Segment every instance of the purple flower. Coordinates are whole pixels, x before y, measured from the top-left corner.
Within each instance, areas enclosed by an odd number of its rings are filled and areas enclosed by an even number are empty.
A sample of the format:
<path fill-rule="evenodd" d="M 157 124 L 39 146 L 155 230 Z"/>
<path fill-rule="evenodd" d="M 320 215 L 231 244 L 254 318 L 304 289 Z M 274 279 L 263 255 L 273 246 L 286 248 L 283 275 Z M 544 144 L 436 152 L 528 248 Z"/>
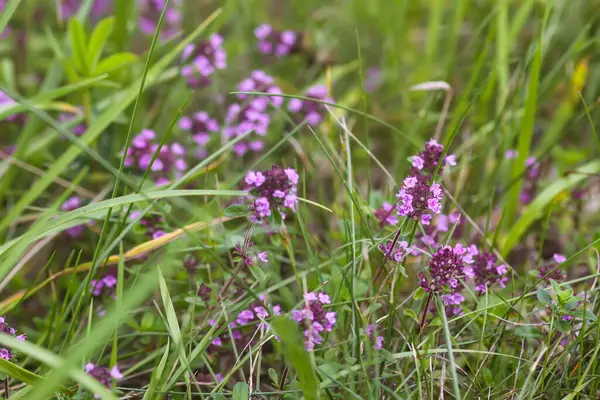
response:
<path fill-rule="evenodd" d="M 212 289 L 208 286 L 206 284 L 202 283 L 199 288 L 197 292 L 197 294 L 202 300 L 206 302 L 209 301 L 212 291 Z"/>
<path fill-rule="evenodd" d="M 95 379 L 99 382 L 104 386 L 109 389 L 111 388 L 113 381 L 121 380 L 123 376 L 119 369 L 117 365 L 113 366 L 110 370 L 107 368 L 98 366 L 90 362 L 85 365 L 85 372 L 90 376 Z M 99 399 L 99 395 L 95 394 L 94 397 Z"/>
<path fill-rule="evenodd" d="M 6 321 L 6 317 L 0 317 L 0 332 L 13 336 L 18 340 L 22 341 L 26 340 L 26 334 L 16 335 L 17 331 L 9 325 Z M 10 349 L 6 348 L 0 348 L 0 358 L 7 360 L 10 360 L 14 358 L 14 354 Z"/>
<path fill-rule="evenodd" d="M 18 103 L 4 92 L 5 91 L 0 90 L 0 110 L 14 106 Z M 21 124 L 25 122 L 25 114 L 21 113 L 17 113 L 19 114 L 14 114 L 10 116 L 6 117 L 5 121 L 18 123 Z"/>
<path fill-rule="evenodd" d="M 109 274 L 98 280 L 91 280 L 91 285 L 90 289 L 93 295 L 97 297 L 103 295 L 114 295 L 114 288 L 117 283 L 117 279 L 113 274 Z"/>
<path fill-rule="evenodd" d="M 537 191 L 538 181 L 540 177 L 540 165 L 535 157 L 531 156 L 526 159 L 526 169 L 523 179 L 522 188 L 520 196 L 520 201 L 522 204 L 526 204 L 530 203 L 533 199 Z"/>
<path fill-rule="evenodd" d="M 261 53 L 265 54 L 274 55 L 278 57 L 284 56 L 292 53 L 298 50 L 300 45 L 301 35 L 293 31 L 288 30 L 282 32 L 275 29 L 270 24 L 262 24 L 255 29 L 254 33 L 258 41 L 258 48 Z"/>
<path fill-rule="evenodd" d="M 305 305 L 302 310 L 292 310 L 292 317 L 301 327 L 304 331 L 306 349 L 311 352 L 317 344 L 322 343 L 321 331 L 331 332 L 336 323 L 336 312 L 326 312 L 322 306 L 331 302 L 329 296 L 323 292 L 311 292 L 304 295 Z"/>
<path fill-rule="evenodd" d="M 182 117 L 179 122 L 179 127 L 184 130 L 191 132 L 193 140 L 198 146 L 197 154 L 199 158 L 203 158 L 206 156 L 206 152 L 205 148 L 210 139 L 211 134 L 219 131 L 219 126 L 216 120 L 209 117 L 209 115 L 205 112 L 198 112 L 189 117 Z"/>
<path fill-rule="evenodd" d="M 508 272 L 507 267 L 503 264 L 497 265 L 497 257 L 492 252 L 487 251 L 477 253 L 473 267 L 475 286 L 475 290 L 480 293 L 485 293 L 492 285 L 497 284 L 504 289 L 508 280 L 508 276 L 503 276 Z"/>
<path fill-rule="evenodd" d="M 197 45 L 190 44 L 186 46 L 183 52 L 182 59 L 187 64 L 182 67 L 182 75 L 187 79 L 189 87 L 196 88 L 206 86 L 211 83 L 210 76 L 217 70 L 224 70 L 227 66 L 227 55 L 222 46 L 223 39 L 220 35 L 215 33 L 208 40 L 202 41 Z"/>
<path fill-rule="evenodd" d="M 549 283 L 551 278 L 556 281 L 566 280 L 566 276 L 561 269 L 556 267 L 566 261 L 566 257 L 563 255 L 554 253 L 553 258 L 553 262 L 545 265 L 543 264 L 538 267 L 538 280 L 543 278 Z M 552 271 L 548 276 L 544 278 L 545 275 L 549 273 L 551 271 Z"/>
<path fill-rule="evenodd" d="M 75 15 L 79 10 L 83 0 L 60 0 L 60 4 L 61 16 L 64 19 L 69 19 L 75 16 Z M 92 4 L 91 12 L 90 15 L 96 19 L 108 14 L 112 7 L 112 0 L 95 0 Z"/>
<path fill-rule="evenodd" d="M 268 261 L 267 252 L 265 251 L 257 253 L 257 256 L 260 261 L 264 263 L 268 263 Z"/>
<path fill-rule="evenodd" d="M 73 127 L 72 129 L 72 133 L 76 136 L 80 137 L 84 134 L 87 128 L 87 124 L 85 122 L 81 122 Z M 64 123 L 62 124 L 67 123 L 76 117 L 76 114 L 68 113 L 61 113 L 58 118 L 59 122 Z"/>
<path fill-rule="evenodd" d="M 138 11 L 140 18 L 140 28 L 143 34 L 151 36 L 155 33 L 159 19 L 165 6 L 165 0 L 138 0 Z M 160 38 L 163 40 L 168 40 L 179 33 L 182 16 L 179 10 L 180 0 L 173 0 L 169 2 L 169 6 L 165 12 L 165 15 L 161 29 Z"/>
<path fill-rule="evenodd" d="M 383 346 L 384 341 L 384 337 L 380 335 L 376 336 L 375 337 L 375 332 L 380 333 L 383 331 L 381 327 L 374 324 L 370 324 L 365 328 L 365 332 L 371 341 L 373 345 L 373 349 L 377 350 L 381 350 Z"/>
<path fill-rule="evenodd" d="M 282 215 L 289 210 L 295 212 L 297 200 L 296 194 L 297 190 L 298 176 L 297 172 L 293 169 L 284 169 L 274 164 L 271 169 L 261 172 L 249 171 L 245 178 L 245 182 L 248 186 L 247 189 L 250 193 L 251 208 L 253 212 L 250 219 L 254 222 L 259 222 L 272 214 L 272 210 L 276 210 Z"/>
<path fill-rule="evenodd" d="M 516 158 L 518 154 L 517 150 L 513 149 L 509 149 L 507 150 L 506 150 L 504 155 L 506 160 L 512 160 Z"/>
<path fill-rule="evenodd" d="M 162 185 L 169 182 L 172 177 L 179 178 L 182 176 L 182 172 L 187 168 L 187 164 L 185 160 L 185 149 L 180 143 L 174 143 L 170 145 L 163 145 L 159 151 L 154 162 L 150 165 L 154 154 L 157 150 L 159 145 L 153 141 L 156 139 L 155 133 L 151 130 L 146 129 L 134 137 L 126 153 L 125 166 L 133 168 L 137 168 L 140 172 L 146 171 L 149 167 L 157 185 Z"/>
<path fill-rule="evenodd" d="M 399 215 L 406 216 L 418 221 L 420 220 L 423 225 L 428 225 L 431 219 L 430 211 L 436 214 L 440 214 L 441 210 L 441 202 L 443 198 L 443 193 L 439 184 L 435 183 L 429 185 L 424 177 L 416 176 L 410 176 L 404 180 L 403 185 L 397 196 L 402 202 L 397 207 Z"/>
<path fill-rule="evenodd" d="M 384 202 L 381 207 L 375 210 L 374 213 L 375 216 L 379 222 L 380 228 L 382 228 L 388 225 L 397 225 L 398 219 L 396 215 L 393 211 L 394 207 L 391 203 Z"/>
<path fill-rule="evenodd" d="M 458 291 L 448 294 L 443 294 L 440 296 L 443 303 L 446 307 L 446 314 L 452 316 L 461 315 L 463 314 L 462 309 L 462 304 L 465 300 L 465 297 Z"/>
<path fill-rule="evenodd" d="M 393 241 L 388 241 L 384 244 L 380 244 L 379 249 L 384 253 L 384 257 L 392 260 L 396 262 L 400 262 L 404 257 L 410 253 L 410 251 L 408 248 L 408 242 L 404 241 L 397 241 L 395 249 L 394 247 L 393 253 L 391 248 Z"/>
<path fill-rule="evenodd" d="M 321 103 L 309 100 L 294 98 L 289 101 L 288 108 L 290 112 L 300 114 L 309 126 L 315 127 L 320 124 L 326 111 L 325 106 Z M 334 100 L 328 96 L 328 91 L 326 87 L 322 85 L 317 86 L 313 86 L 306 91 L 305 96 L 311 98 L 333 104 Z"/>
<path fill-rule="evenodd" d="M 78 196 L 73 196 L 66 200 L 61 206 L 61 210 L 67 212 L 72 211 L 81 207 L 82 207 L 82 203 L 81 198 L 77 197 Z M 85 231 L 85 224 L 80 224 L 82 225 L 77 225 L 72 227 L 65 230 L 65 234 L 71 238 L 76 238 L 81 236 Z"/>
<path fill-rule="evenodd" d="M 164 223 L 164 217 L 160 214 L 146 214 L 139 220 L 139 224 L 143 229 L 146 236 L 154 239 L 161 236 L 165 234 L 161 227 Z M 133 220 L 137 219 L 140 215 L 140 211 L 134 211 L 129 215 L 129 219 Z"/>
<path fill-rule="evenodd" d="M 415 176 L 422 176 L 428 179 L 432 176 L 438 166 L 443 153 L 444 147 L 432 138 L 425 146 L 425 149 L 416 155 L 412 157 L 411 161 L 413 166 L 411 173 Z M 444 157 L 439 168 L 438 173 L 439 174 L 443 173 L 443 168 L 447 165 L 453 166 L 456 165 L 456 160 L 454 155 L 449 155 Z"/>
<path fill-rule="evenodd" d="M 455 288 L 459 285 L 457 277 L 462 274 L 466 264 L 472 262 L 472 253 L 470 249 L 464 248 L 461 244 L 457 244 L 454 248 L 447 246 L 440 247 L 430 260 L 427 268 L 428 276 L 423 272 L 418 273 L 419 282 L 420 286 L 427 292 L 440 293 L 444 290 Z"/>

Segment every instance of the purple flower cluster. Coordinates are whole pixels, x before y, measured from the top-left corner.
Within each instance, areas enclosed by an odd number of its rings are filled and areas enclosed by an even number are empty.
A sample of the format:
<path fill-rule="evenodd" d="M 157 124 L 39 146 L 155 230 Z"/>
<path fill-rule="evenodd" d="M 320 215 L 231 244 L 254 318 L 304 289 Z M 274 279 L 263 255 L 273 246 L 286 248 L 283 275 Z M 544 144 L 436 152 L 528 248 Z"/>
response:
<path fill-rule="evenodd" d="M 384 341 L 384 337 L 380 335 L 376 336 L 375 337 L 376 332 L 377 334 L 382 332 L 382 328 L 373 324 L 369 324 L 365 329 L 365 333 L 369 338 L 372 343 L 375 350 L 381 350 L 383 346 Z"/>
<path fill-rule="evenodd" d="M 325 331 L 331 332 L 336 323 L 336 312 L 325 312 L 324 305 L 331 303 L 330 297 L 325 292 L 309 292 L 304 295 L 305 306 L 302 310 L 292 310 L 292 318 L 300 325 L 304 332 L 305 340 L 305 346 L 308 351 L 312 351 L 316 344 L 321 344 L 323 339 L 320 334 Z"/>
<path fill-rule="evenodd" d="M 543 264 L 538 267 L 538 280 L 543 278 L 549 283 L 551 278 L 556 281 L 566 280 L 566 276 L 561 269 L 556 267 L 566 261 L 566 256 L 558 254 L 553 254 L 553 262 L 547 264 Z M 549 273 L 551 271 L 552 271 L 549 275 L 544 278 L 545 275 Z"/>
<path fill-rule="evenodd" d="M 150 169 L 158 186 L 169 182 L 172 177 L 179 178 L 187 167 L 185 159 L 185 149 L 181 144 L 177 143 L 162 146 Z M 153 156 L 158 148 L 158 143 L 153 142 L 156 138 L 154 131 L 146 129 L 134 137 L 126 153 L 125 166 L 130 167 L 137 167 L 142 173 L 149 167 Z"/>
<path fill-rule="evenodd" d="M 117 283 L 117 279 L 113 274 L 109 274 L 98 280 L 91 280 L 91 285 L 90 289 L 92 294 L 97 297 L 98 297 L 104 294 L 107 295 L 112 295 L 115 287 Z"/>
<path fill-rule="evenodd" d="M 426 292 L 439 293 L 446 291 L 452 292 L 458 287 L 459 283 L 457 278 L 461 275 L 472 276 L 472 270 L 468 265 L 474 262 L 473 257 L 476 251 L 475 247 L 465 248 L 459 242 L 454 248 L 450 246 L 442 246 L 433 254 L 428 266 L 428 277 L 424 272 L 420 272 L 418 275 L 420 285 Z"/>
<path fill-rule="evenodd" d="M 16 339 L 20 341 L 26 341 L 26 334 L 16 335 L 16 330 L 6 323 L 6 317 L 0 317 L 0 332 L 10 335 L 15 336 Z M 10 349 L 6 348 L 0 348 L 0 359 L 10 360 L 15 356 Z"/>
<path fill-rule="evenodd" d="M 72 128 L 72 132 L 74 135 L 79 137 L 83 135 L 87 129 L 87 125 L 85 122 L 81 122 Z M 59 122 L 64 123 L 62 124 L 67 123 L 76 117 L 76 115 L 71 113 L 61 113 L 58 118 Z"/>
<path fill-rule="evenodd" d="M 140 18 L 140 30 L 146 35 L 154 35 L 161 15 L 166 3 L 165 0 L 138 0 L 138 11 Z M 160 36 L 162 40 L 167 40 L 179 33 L 182 16 L 179 8 L 180 0 L 171 0 L 165 14 L 161 31 Z"/>
<path fill-rule="evenodd" d="M 425 144 L 425 149 L 416 155 L 412 157 L 411 161 L 412 163 L 412 174 L 415 176 L 421 176 L 425 178 L 430 179 L 438 166 L 444 150 L 444 146 L 438 143 L 435 139 L 432 139 Z M 444 157 L 439 168 L 438 173 L 439 174 L 443 173 L 443 169 L 446 165 L 455 166 L 456 164 L 456 159 L 454 155 L 449 155 Z"/>
<path fill-rule="evenodd" d="M 80 197 L 74 196 L 66 200 L 61 206 L 61 210 L 67 212 L 72 211 L 81 207 L 82 207 L 82 201 Z M 65 232 L 66 235 L 72 238 L 76 238 L 81 236 L 85 230 L 85 225 L 81 224 L 67 229 Z"/>
<path fill-rule="evenodd" d="M 295 212 L 297 202 L 296 191 L 299 177 L 295 169 L 289 168 L 282 168 L 274 164 L 271 169 L 261 172 L 249 171 L 244 179 L 251 196 L 249 199 L 251 203 L 252 214 L 250 218 L 252 222 L 259 222 L 270 216 L 273 211 L 277 211 L 285 218 L 284 210 L 289 210 Z"/>
<path fill-rule="evenodd" d="M 465 297 L 460 293 L 462 289 L 460 283 L 458 288 L 453 288 L 453 292 L 448 294 L 442 294 L 440 297 L 442 301 L 445 306 L 446 315 L 454 316 L 455 315 L 462 315 L 463 311 L 462 308 L 462 304 L 465 300 Z"/>
<path fill-rule="evenodd" d="M 504 289 L 508 280 L 508 276 L 505 276 L 508 271 L 507 267 L 503 264 L 497 265 L 498 260 L 496 255 L 488 251 L 478 252 L 475 258 L 475 261 L 473 265 L 473 278 L 475 282 L 475 290 L 480 293 L 485 293 L 492 285 L 497 284 Z"/>
<path fill-rule="evenodd" d="M 227 68 L 227 55 L 222 46 L 224 40 L 220 35 L 215 33 L 208 40 L 200 42 L 198 45 L 190 44 L 185 47 L 182 57 L 183 61 L 188 64 L 184 65 L 181 71 L 182 75 L 186 78 L 190 87 L 195 88 L 206 86 L 211 83 L 210 78 L 216 70 L 221 70 Z"/>
<path fill-rule="evenodd" d="M 292 53 L 298 49 L 300 43 L 301 35 L 293 31 L 287 30 L 282 32 L 275 29 L 270 24 L 262 24 L 255 29 L 254 33 L 258 41 L 258 48 L 261 53 L 266 54 L 274 55 L 278 57 L 284 56 Z"/>
<path fill-rule="evenodd" d="M 324 104 L 310 100 L 292 98 L 289 102 L 288 107 L 289 111 L 296 113 L 301 115 L 303 120 L 306 120 L 307 124 L 312 127 L 318 126 L 322 121 L 326 111 Z M 334 100 L 328 96 L 328 92 L 327 87 L 321 85 L 310 87 L 305 93 L 305 97 L 327 102 L 332 104 Z"/>
<path fill-rule="evenodd" d="M 146 235 L 147 236 L 153 239 L 156 239 L 166 234 L 161 227 L 164 221 L 164 216 L 157 214 L 149 214 L 142 217 L 139 222 L 141 226 L 144 230 Z M 129 219 L 134 220 L 140 216 L 141 212 L 135 211 L 130 214 Z"/>
<path fill-rule="evenodd" d="M 527 158 L 526 163 L 527 169 L 523 178 L 523 183 L 521 192 L 520 197 L 520 202 L 523 204 L 529 204 L 533 199 L 537 191 L 538 181 L 540 177 L 540 165 L 535 157 L 533 156 Z"/>
<path fill-rule="evenodd" d="M 375 210 L 374 213 L 375 216 L 379 222 L 380 228 L 382 228 L 388 225 L 397 225 L 398 221 L 398 217 L 394 211 L 394 206 L 388 202 L 384 202 L 381 207 Z"/>
<path fill-rule="evenodd" d="M 123 378 L 123 376 L 119 369 L 117 365 L 113 366 L 110 370 L 107 368 L 98 366 L 90 362 L 85 365 L 85 372 L 90 376 L 95 379 L 99 382 L 104 386 L 109 389 L 111 388 L 113 381 L 119 380 Z M 95 393 L 94 398 L 99 398 L 101 397 Z"/>
<path fill-rule="evenodd" d="M 424 225 L 428 225 L 432 217 L 430 211 L 436 214 L 441 214 L 443 194 L 441 186 L 437 183 L 428 184 L 426 178 L 419 176 L 410 176 L 405 179 L 402 187 L 397 196 L 402 203 L 397 206 L 399 215 L 408 217 L 420 222 Z"/>
<path fill-rule="evenodd" d="M 198 289 L 197 292 L 198 297 L 200 297 L 203 301 L 207 302 L 210 298 L 212 291 L 212 289 L 208 286 L 206 284 L 202 283 Z"/>
<path fill-rule="evenodd" d="M 82 0 L 61 0 L 60 4 L 61 16 L 65 19 L 69 19 L 75 16 L 79 9 L 82 3 Z M 94 18 L 99 18 L 109 13 L 112 6 L 112 0 L 94 0 L 92 4 L 90 15 Z"/>
<path fill-rule="evenodd" d="M 231 104 L 228 108 L 226 113 L 225 124 L 222 133 L 225 139 L 231 139 L 245 134 L 249 132 L 253 132 L 261 137 L 265 136 L 270 124 L 271 118 L 268 112 L 268 106 L 271 104 L 276 107 L 281 107 L 284 98 L 277 96 L 265 96 L 249 98 L 247 94 L 238 94 L 237 97 L 240 102 Z M 273 94 L 282 94 L 281 89 L 274 84 L 274 79 L 263 71 L 258 70 L 252 72 L 250 77 L 243 80 L 238 86 L 238 90 L 242 92 L 257 92 Z M 250 140 L 244 139 L 233 145 L 233 150 L 238 156 L 242 156 L 250 150 L 256 152 L 260 151 L 264 148 L 264 143 L 262 139 Z"/>
<path fill-rule="evenodd" d="M 241 328 L 255 321 L 259 322 L 258 329 L 267 329 L 268 325 L 263 321 L 272 315 L 277 316 L 282 314 L 281 306 L 277 304 L 273 305 L 267 304 L 265 295 L 261 293 L 258 297 L 260 301 L 255 304 L 250 304 L 247 310 L 245 309 L 238 313 L 236 320 L 229 323 L 229 326 L 232 330 L 231 339 L 246 347 L 252 337 L 245 335 Z M 220 337 L 216 337 L 211 344 L 215 347 L 221 347 L 223 344 L 223 339 Z M 216 320 L 209 320 L 209 325 L 213 326 L 216 324 Z M 224 338 L 228 338 L 230 335 L 224 335 Z"/>
<path fill-rule="evenodd" d="M 179 122 L 179 127 L 184 130 L 189 131 L 192 135 L 193 141 L 198 145 L 197 156 L 201 159 L 206 157 L 207 153 L 205 148 L 210 139 L 211 133 L 219 132 L 219 126 L 216 120 L 211 118 L 206 112 L 195 112 L 191 117 L 182 117 Z"/>

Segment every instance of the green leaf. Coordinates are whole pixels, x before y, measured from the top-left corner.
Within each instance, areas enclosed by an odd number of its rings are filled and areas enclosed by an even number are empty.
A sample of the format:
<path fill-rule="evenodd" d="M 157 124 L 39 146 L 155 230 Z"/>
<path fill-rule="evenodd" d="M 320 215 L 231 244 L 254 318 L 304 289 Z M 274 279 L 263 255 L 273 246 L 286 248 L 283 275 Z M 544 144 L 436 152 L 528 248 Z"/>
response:
<path fill-rule="evenodd" d="M 304 338 L 297 324 L 286 316 L 281 316 L 272 321 L 272 326 L 275 332 L 280 338 L 282 345 L 283 352 L 287 360 L 295 369 L 297 373 L 300 388 L 302 391 L 306 400 L 314 400 L 319 399 L 319 393 L 317 380 L 311 359 L 305 348 Z"/>
<path fill-rule="evenodd" d="M 115 23 L 115 17 L 110 17 L 99 22 L 92 34 L 88 44 L 86 58 L 91 70 L 94 71 L 98 62 L 99 61 L 103 50 L 109 37 L 113 31 Z"/>
<path fill-rule="evenodd" d="M 213 400 L 227 400 L 226 397 L 220 394 L 213 394 L 212 397 Z"/>
<path fill-rule="evenodd" d="M 116 71 L 136 61 L 138 57 L 132 53 L 128 53 L 124 52 L 115 54 L 108 57 L 99 62 L 97 66 L 93 71 L 93 76 L 95 76 Z"/>
<path fill-rule="evenodd" d="M 537 297 L 539 301 L 545 304 L 550 304 L 552 300 L 550 295 L 546 289 L 540 288 L 537 292 Z"/>
<path fill-rule="evenodd" d="M 420 300 L 424 297 L 426 293 L 423 289 L 424 288 L 420 287 L 415 291 L 415 293 L 413 296 L 414 300 Z"/>
<path fill-rule="evenodd" d="M 155 392 L 163 373 L 167 361 L 169 356 L 170 346 L 170 342 L 167 342 L 167 345 L 165 346 L 165 350 L 157 368 L 153 371 L 151 376 L 150 383 L 146 392 L 142 400 L 149 400 L 153 399 L 154 392 Z"/>
<path fill-rule="evenodd" d="M 555 323 L 554 327 L 560 332 L 565 333 L 567 333 L 571 331 L 571 325 L 569 321 L 563 321 L 562 319 L 558 319 Z"/>
<path fill-rule="evenodd" d="M 71 59 L 75 64 L 78 70 L 81 71 L 82 75 L 86 77 L 89 75 L 89 68 L 86 49 L 87 43 L 87 39 L 83 25 L 76 19 L 71 19 L 69 22 L 69 42 L 72 55 Z"/>
<path fill-rule="evenodd" d="M 403 313 L 404 315 L 409 317 L 413 319 L 418 325 L 420 322 L 417 315 L 415 311 L 409 308 L 408 308 L 403 311 Z"/>
<path fill-rule="evenodd" d="M 550 279 L 550 282 L 554 293 L 558 296 L 562 291 L 559 285 L 554 279 Z"/>
<path fill-rule="evenodd" d="M 272 383 L 275 385 L 279 385 L 279 378 L 277 373 L 273 368 L 269 368 L 268 370 L 268 374 L 271 379 Z"/>
<path fill-rule="evenodd" d="M 442 319 L 441 321 L 440 317 L 436 317 L 432 319 L 432 321 L 427 325 L 431 327 L 435 327 L 442 326 Z"/>
<path fill-rule="evenodd" d="M 249 215 L 249 209 L 247 205 L 241 204 L 233 204 L 225 208 L 224 212 L 223 212 L 225 216 L 230 217 L 237 217 L 242 216 Z"/>
<path fill-rule="evenodd" d="M 585 312 L 582 310 L 576 310 L 570 313 L 572 316 L 582 319 L 587 319 L 588 321 L 592 321 L 592 322 L 597 320 L 597 316 L 594 313 L 587 310 Z"/>
<path fill-rule="evenodd" d="M 0 359 L 0 371 L 5 374 L 11 377 L 29 385 L 33 385 L 37 383 L 42 377 L 4 359 Z"/>
<path fill-rule="evenodd" d="M 239 382 L 235 384 L 232 395 L 232 400 L 248 400 L 249 398 L 249 388 L 247 383 L 243 382 Z"/>

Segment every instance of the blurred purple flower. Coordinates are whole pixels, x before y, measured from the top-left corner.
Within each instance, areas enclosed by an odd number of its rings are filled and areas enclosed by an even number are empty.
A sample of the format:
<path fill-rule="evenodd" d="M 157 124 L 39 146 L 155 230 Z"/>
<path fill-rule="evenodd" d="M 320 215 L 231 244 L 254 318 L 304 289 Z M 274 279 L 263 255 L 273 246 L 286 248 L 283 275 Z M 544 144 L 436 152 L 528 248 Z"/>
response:
<path fill-rule="evenodd" d="M 187 164 L 185 160 L 185 148 L 177 142 L 170 145 L 163 145 L 157 155 L 150 169 L 157 185 L 162 185 L 169 182 L 173 178 L 179 178 L 183 175 L 182 172 L 187 168 Z M 140 172 L 144 172 L 150 165 L 152 158 L 158 147 L 158 143 L 155 143 L 156 135 L 152 130 L 145 129 L 139 134 L 134 137 L 126 153 L 125 166 L 134 168 L 138 168 Z"/>
<path fill-rule="evenodd" d="M 140 29 L 145 35 L 152 36 L 155 32 L 161 15 L 166 4 L 165 0 L 138 0 L 138 12 L 140 16 Z M 160 34 L 160 38 L 165 41 L 170 39 L 179 33 L 182 16 L 179 8 L 180 4 L 180 0 L 171 0 L 165 12 Z"/>
<path fill-rule="evenodd" d="M 202 41 L 197 45 L 190 44 L 186 46 L 183 52 L 182 59 L 185 64 L 182 68 L 182 74 L 187 80 L 190 87 L 195 88 L 206 86 L 210 83 L 210 76 L 217 70 L 221 70 L 227 68 L 227 55 L 222 46 L 223 39 L 220 35 L 215 33 L 208 40 Z"/>
<path fill-rule="evenodd" d="M 374 324 L 370 324 L 365 328 L 365 332 L 371 341 L 374 349 L 377 350 L 381 350 L 383 346 L 384 341 L 384 337 L 381 335 L 375 336 L 375 333 L 379 334 L 379 333 L 383 332 L 383 328 Z"/>
<path fill-rule="evenodd" d="M 266 54 L 274 55 L 278 57 L 284 56 L 292 53 L 298 50 L 301 38 L 301 34 L 290 30 L 283 31 L 278 31 L 268 24 L 262 24 L 254 30 L 255 37 L 258 39 L 258 48 L 261 53 Z"/>
<path fill-rule="evenodd" d="M 97 297 L 104 295 L 113 295 L 117 283 L 117 279 L 113 274 L 109 274 L 98 280 L 91 280 L 91 285 L 90 289 L 92 294 Z"/>
<path fill-rule="evenodd" d="M 74 135 L 79 137 L 83 135 L 87 129 L 87 125 L 84 121 L 72 127 L 72 130 L 71 130 Z M 76 114 L 62 112 L 64 113 L 59 114 L 58 121 L 64 124 L 67 123 L 73 119 L 78 115 Z M 61 136 L 61 140 L 65 138 Z"/>
<path fill-rule="evenodd" d="M 60 4 L 61 16 L 64 19 L 69 19 L 75 16 L 75 15 L 79 10 L 83 0 L 60 0 Z M 92 18 L 97 19 L 102 17 L 106 15 L 111 12 L 112 6 L 112 0 L 93 0 L 92 6 L 90 14 Z"/>
<path fill-rule="evenodd" d="M 538 267 L 538 279 L 544 278 L 545 282 L 550 282 L 550 279 L 557 281 L 565 280 L 567 276 L 558 266 L 563 263 L 566 259 L 565 255 L 557 254 L 553 254 L 553 261 L 547 264 L 543 264 Z M 547 277 L 544 276 L 549 273 Z"/>
<path fill-rule="evenodd" d="M 69 212 L 77 209 L 83 206 L 82 201 L 80 197 L 76 196 L 72 196 L 63 203 L 60 209 L 65 212 Z M 64 231 L 66 235 L 72 238 L 76 238 L 81 236 L 85 231 L 85 224 L 74 226 Z"/>
<path fill-rule="evenodd" d="M 436 140 L 432 139 L 425 144 L 425 149 L 418 154 L 412 157 L 411 161 L 413 167 L 411 171 L 412 175 L 417 176 L 422 176 L 428 179 L 432 176 L 438 166 L 444 150 L 444 146 L 436 142 Z M 438 171 L 438 175 L 442 173 L 445 166 L 448 165 L 452 166 L 456 165 L 456 159 L 454 155 L 446 155 L 444 158 Z"/>
<path fill-rule="evenodd" d="M 325 106 L 321 103 L 309 100 L 300 99 L 296 98 L 292 98 L 289 102 L 288 107 L 289 111 L 302 115 L 302 119 L 306 120 L 307 124 L 312 127 L 315 127 L 320 124 L 326 111 Z M 310 87 L 306 92 L 304 96 L 329 103 L 334 103 L 334 100 L 328 96 L 328 91 L 326 87 L 322 85 Z"/>
<path fill-rule="evenodd" d="M 375 210 L 374 213 L 375 216 L 379 222 L 380 228 L 382 228 L 388 225 L 396 225 L 398 222 L 398 218 L 394 210 L 394 206 L 388 202 L 384 202 L 381 207 Z"/>
<path fill-rule="evenodd" d="M 205 148 L 210 139 L 211 134 L 219 131 L 219 126 L 216 120 L 209 117 L 208 113 L 202 111 L 194 113 L 191 117 L 182 117 L 179 121 L 179 127 L 184 130 L 189 131 L 192 135 L 193 141 L 198 145 L 197 154 L 198 158 L 202 159 L 202 158 L 206 157 L 206 150 Z"/>
<path fill-rule="evenodd" d="M 110 389 L 112 385 L 113 381 L 115 381 L 123 379 L 123 376 L 119 369 L 117 365 L 113 366 L 110 370 L 107 368 L 98 366 L 90 362 L 85 365 L 85 372 L 90 376 L 95 379 L 108 389 Z M 94 394 L 94 398 L 100 398 L 99 394 Z"/>
<path fill-rule="evenodd" d="M 0 332 L 13 336 L 20 341 L 25 341 L 27 338 L 25 334 L 17 335 L 17 331 L 9 325 L 6 321 L 6 317 L 0 317 Z M 0 359 L 10 360 L 14 358 L 13 352 L 9 348 L 5 348 L 1 347 L 0 350 Z"/>
<path fill-rule="evenodd" d="M 504 289 L 508 280 L 508 276 L 505 276 L 508 271 L 507 267 L 503 264 L 497 265 L 498 260 L 496 255 L 488 251 L 479 252 L 478 250 L 473 267 L 473 278 L 475 282 L 475 290 L 480 293 L 485 293 L 492 285 L 497 284 Z"/>

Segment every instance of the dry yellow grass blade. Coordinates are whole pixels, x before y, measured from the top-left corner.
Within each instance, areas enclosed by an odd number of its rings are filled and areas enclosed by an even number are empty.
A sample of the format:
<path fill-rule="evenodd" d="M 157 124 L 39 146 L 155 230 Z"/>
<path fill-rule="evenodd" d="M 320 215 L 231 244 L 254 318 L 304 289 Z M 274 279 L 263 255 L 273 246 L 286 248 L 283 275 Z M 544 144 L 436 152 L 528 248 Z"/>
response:
<path fill-rule="evenodd" d="M 148 241 L 136 246 L 124 253 L 125 261 L 135 259 L 160 248 L 182 236 L 188 233 L 197 232 L 209 227 L 237 218 L 238 217 L 220 217 L 208 222 L 199 222 L 193 223 L 157 238 Z M 21 301 L 26 299 L 32 296 L 47 285 L 62 276 L 71 274 L 77 272 L 89 271 L 92 266 L 92 262 L 85 262 L 74 267 L 68 268 L 51 275 L 37 286 L 28 291 L 22 290 L 5 299 L 0 302 L 0 314 L 10 311 L 15 306 Z M 99 267 L 115 265 L 119 262 L 120 255 L 112 255 L 99 264 Z"/>

